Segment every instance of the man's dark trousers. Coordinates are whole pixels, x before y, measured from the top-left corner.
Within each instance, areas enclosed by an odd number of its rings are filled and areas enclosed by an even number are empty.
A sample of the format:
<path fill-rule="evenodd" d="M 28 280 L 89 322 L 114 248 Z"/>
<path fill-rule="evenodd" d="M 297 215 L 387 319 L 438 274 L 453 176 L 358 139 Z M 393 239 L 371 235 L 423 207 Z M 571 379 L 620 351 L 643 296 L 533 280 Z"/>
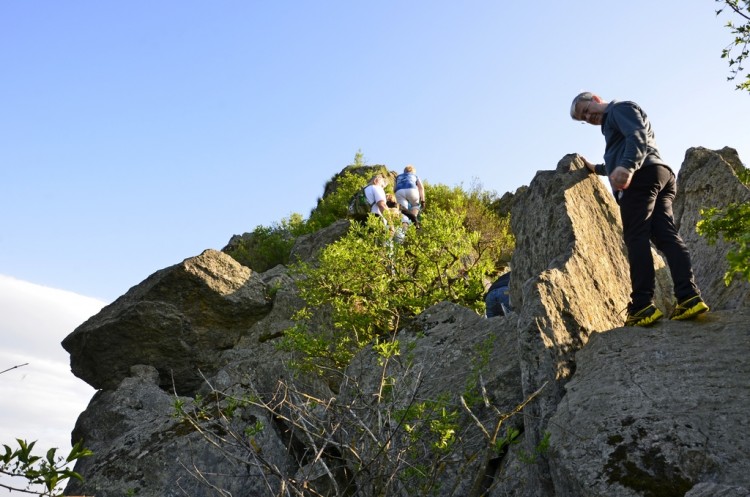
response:
<path fill-rule="evenodd" d="M 630 311 L 637 312 L 652 303 L 655 291 L 655 274 L 654 263 L 649 242 L 652 241 L 656 247 L 666 258 L 674 284 L 674 294 L 679 302 L 699 294 L 694 278 L 689 252 L 678 232 L 673 219 L 672 205 L 676 192 L 675 174 L 668 167 L 660 165 L 645 165 L 635 172 L 627 189 L 620 192 L 618 201 L 622 218 L 624 239 L 628 254 L 632 292 Z"/>

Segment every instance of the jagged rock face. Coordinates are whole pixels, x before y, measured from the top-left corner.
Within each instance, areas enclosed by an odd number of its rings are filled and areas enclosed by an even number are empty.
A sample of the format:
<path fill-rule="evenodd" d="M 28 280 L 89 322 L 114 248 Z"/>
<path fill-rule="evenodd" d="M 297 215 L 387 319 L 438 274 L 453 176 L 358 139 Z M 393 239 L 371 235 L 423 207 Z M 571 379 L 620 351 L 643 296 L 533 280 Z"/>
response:
<path fill-rule="evenodd" d="M 89 449 L 93 450 L 95 456 L 81 459 L 76 463 L 76 471 L 86 475 L 84 483 L 72 478 L 64 495 L 95 495 L 101 497 L 118 497 L 132 495 L 147 497 L 208 497 L 218 494 L 204 482 L 209 481 L 226 492 L 218 495 L 268 495 L 267 484 L 269 477 L 262 469 L 250 464 L 241 471 L 232 471 L 240 462 L 248 460 L 248 451 L 228 434 L 219 447 L 208 442 L 199 431 L 175 415 L 175 401 L 184 402 L 186 411 L 191 408 L 192 398 L 174 396 L 159 386 L 159 373 L 155 368 L 148 366 L 134 366 L 131 377 L 125 378 L 116 390 L 97 392 L 86 410 L 79 418 L 73 433 L 74 439 L 84 438 Z M 282 439 L 273 427 L 274 421 L 267 411 L 246 406 L 235 414 L 233 422 L 236 433 L 242 433 L 245 427 L 259 423 L 268 428 L 254 436 L 254 448 L 272 464 L 283 470 L 293 465 L 293 460 L 288 456 Z"/>
<path fill-rule="evenodd" d="M 694 322 L 661 322 L 651 329 L 619 329 L 630 290 L 618 210 L 609 191 L 572 155 L 561 159 L 556 171 L 543 171 L 513 198 L 512 224 L 518 245 L 512 263 L 511 294 L 517 313 L 505 318 L 483 319 L 468 310 L 445 302 L 429 308 L 397 335 L 405 352 L 388 365 L 387 374 L 407 390 L 418 386 L 420 399 L 459 399 L 474 376 L 475 353 L 494 337 L 488 368 L 480 373 L 493 407 L 505 412 L 538 391 L 523 412 L 523 442 L 490 461 L 475 420 L 461 417 L 463 476 L 484 472 L 487 479 L 459 479 L 457 468 L 447 463 L 434 494 L 506 497 L 728 496 L 747 495 L 750 446 L 745 415 L 748 392 L 746 361 L 738 355 L 748 348 L 747 286 L 723 287 L 724 253 L 682 231 L 692 253 L 698 282 L 710 304 L 735 309 L 735 314 L 713 312 Z M 208 385 L 233 395 L 267 398 L 282 381 L 308 382 L 305 391 L 331 405 L 357 397 L 345 382 L 336 396 L 323 384 L 293 376 L 276 344 L 302 304 L 287 268 L 279 266 L 259 275 L 217 251 L 207 251 L 178 265 L 159 271 L 75 330 L 64 342 L 74 373 L 101 390 L 81 416 L 74 432 L 97 455 L 76 462 L 85 484 L 71 483 L 67 493 L 117 497 L 136 490 L 140 497 L 173 495 L 174 481 L 193 482 L 183 465 L 217 476 L 212 482 L 238 495 L 279 495 L 278 478 L 290 478 L 326 495 L 337 495 L 321 472 L 321 460 L 333 468 L 332 456 L 293 434 L 293 425 L 266 410 L 249 408 L 234 421 L 237 430 L 258 421 L 265 425 L 261 451 L 232 446 L 234 460 L 219 458 L 208 442 L 172 419 L 173 375 L 180 401 L 190 404 L 195 396 L 212 393 Z M 722 201 L 742 201 L 743 190 L 727 171 L 727 153 L 698 150 L 680 172 L 675 213 L 684 231 L 697 220 L 697 210 L 712 201 L 716 189 L 737 191 Z M 384 371 L 372 351 L 361 352 L 348 371 L 369 409 Z M 346 220 L 298 242 L 297 256 L 312 263 L 318 250 L 345 233 Z M 678 489 L 652 494 L 637 488 L 630 477 L 645 473 L 682 481 Z M 668 271 L 657 256 L 657 304 L 668 312 L 672 296 Z M 267 488 L 256 486 L 259 453 L 273 462 L 278 471 Z M 488 427 L 496 410 L 477 408 L 476 419 Z M 195 497 L 212 495 L 207 486 L 184 487 Z M 319 309 L 313 326 L 330 326 L 325 309 Z M 549 450 L 536 453 L 546 431 L 551 433 Z M 367 495 L 366 481 L 356 480 L 362 495 Z M 317 422 L 333 421 L 324 411 Z M 346 442 L 339 432 L 330 441 Z M 709 420 L 708 410 L 720 414 Z"/>
<path fill-rule="evenodd" d="M 292 248 L 290 256 L 290 261 L 314 262 L 321 249 L 337 240 L 345 235 L 349 228 L 350 224 L 349 220 L 344 219 L 336 221 L 329 226 L 314 233 L 304 235 L 299 237 Z"/>
<path fill-rule="evenodd" d="M 141 364 L 155 366 L 160 374 L 160 385 L 170 392 L 174 388 L 179 394 L 191 395 L 203 382 L 200 372 L 208 374 L 217 369 L 217 360 L 221 351 L 232 348 L 250 327 L 269 312 L 271 304 L 266 294 L 266 288 L 260 277 L 225 254 L 214 250 L 208 250 L 197 256 L 157 272 L 85 322 L 64 339 L 62 345 L 71 355 L 71 367 L 74 374 L 97 389 L 113 390 L 129 375 L 131 366 Z"/>
<path fill-rule="evenodd" d="M 610 329 L 622 325 L 630 291 L 628 265 L 622 239 L 619 211 L 612 195 L 595 175 L 589 173 L 578 155 L 568 155 L 561 160 L 555 171 L 538 172 L 527 189 L 516 198 L 512 214 L 512 227 L 517 241 L 512 262 L 511 298 L 519 307 L 518 337 L 524 393 L 527 397 L 543 387 L 539 400 L 527 408 L 528 420 L 525 433 L 529 451 L 542 441 L 544 427 L 564 394 L 564 383 L 575 373 L 575 353 L 586 344 L 592 332 Z M 672 286 L 662 261 L 656 257 L 659 279 L 657 300 L 663 307 L 664 289 Z M 529 479 L 543 486 L 535 491 L 540 495 L 551 492 L 551 483 L 546 476 L 543 459 L 539 464 L 543 469 Z"/>
<path fill-rule="evenodd" d="M 728 482 L 750 488 L 747 451 L 750 446 L 750 421 L 747 410 L 750 405 L 750 340 L 747 323 L 750 319 L 750 309 L 711 313 L 699 322 L 666 322 L 650 329 L 619 329 L 596 334 L 576 356 L 576 373 L 566 387 L 566 393 L 547 427 L 550 432 L 550 460 L 557 497 L 578 497 L 584 495 L 620 497 L 684 495 L 698 482 Z"/>
<path fill-rule="evenodd" d="M 723 274 L 727 267 L 726 254 L 734 246 L 721 240 L 714 245 L 709 245 L 706 239 L 697 234 L 695 227 L 700 218 L 700 210 L 709 207 L 725 208 L 730 203 L 750 203 L 750 189 L 738 180 L 737 172 L 744 168 L 735 150 L 727 147 L 718 151 L 714 151 L 699 147 L 689 149 L 679 173 L 678 191 L 674 206 L 675 220 L 680 229 L 680 234 L 690 247 L 696 279 L 705 300 L 714 309 L 732 309 L 750 305 L 750 282 L 740 281 L 737 277 L 731 286 L 727 287 L 722 280 L 716 278 L 716 274 Z"/>
<path fill-rule="evenodd" d="M 531 451 L 541 442 L 549 420 L 565 393 L 564 385 L 576 372 L 576 352 L 585 346 L 591 333 L 619 327 L 625 318 L 623 312 L 629 299 L 629 269 L 622 240 L 620 216 L 613 198 L 596 176 L 589 174 L 576 154 L 561 159 L 556 171 L 539 172 L 528 188 L 515 199 L 512 221 L 517 244 L 512 263 L 511 298 L 520 304 L 518 334 L 524 394 L 529 395 L 546 385 L 538 401 L 527 407 L 526 450 Z M 537 465 L 527 467 L 525 495 L 537 497 L 554 495 L 554 487 L 545 457 L 541 457 Z M 656 304 L 668 313 L 672 305 L 672 282 L 664 262 L 654 250 L 657 273 Z M 722 270 L 705 271 L 700 284 L 710 287 L 721 279 Z M 683 190 L 683 204 L 695 209 L 705 198 L 695 200 L 696 194 Z M 717 161 L 705 168 L 704 187 L 711 184 L 713 166 L 725 167 Z M 702 260 L 716 258 L 716 251 L 696 254 Z M 682 210 L 684 220 L 692 215 Z"/>
<path fill-rule="evenodd" d="M 359 421 L 368 428 L 359 432 L 360 436 L 367 432 L 378 433 L 380 440 L 390 440 L 387 447 L 371 442 L 368 436 L 362 436 L 356 458 L 349 454 L 346 460 L 353 469 L 362 464 L 373 468 L 366 472 L 354 472 L 357 495 L 361 497 L 374 497 L 385 494 L 410 495 L 405 488 L 393 483 L 388 493 L 373 484 L 390 476 L 387 472 L 380 474 L 387 461 L 401 460 L 404 470 L 411 464 L 433 469 L 440 478 L 433 495 L 479 495 L 485 492 L 497 470 L 498 455 L 488 437 L 500 426 L 499 439 L 511 428 L 522 429 L 523 420 L 520 415 L 504 419 L 505 415 L 514 412 L 523 400 L 515 334 L 515 315 L 486 319 L 466 308 L 444 301 L 427 309 L 407 328 L 398 334 L 400 354 L 386 361 L 369 348 L 359 353 L 347 370 L 347 380 L 339 397 L 343 403 L 351 405 L 358 418 L 342 423 L 356 428 Z M 450 458 L 438 453 L 410 460 L 408 454 L 422 448 L 420 444 L 393 436 L 392 425 L 381 422 L 425 401 L 438 399 L 445 410 L 459 414 L 461 430 L 456 434 Z M 359 436 L 354 428 L 345 432 L 349 436 Z M 340 442 L 345 445 L 349 442 L 342 436 Z M 461 396 L 467 404 L 462 405 Z"/>

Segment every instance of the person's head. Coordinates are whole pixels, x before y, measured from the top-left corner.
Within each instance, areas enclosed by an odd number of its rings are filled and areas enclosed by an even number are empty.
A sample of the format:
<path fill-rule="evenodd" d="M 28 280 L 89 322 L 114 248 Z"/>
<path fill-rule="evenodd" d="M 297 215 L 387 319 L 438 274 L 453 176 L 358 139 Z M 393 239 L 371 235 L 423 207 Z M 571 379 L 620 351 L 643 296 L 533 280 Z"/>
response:
<path fill-rule="evenodd" d="M 411 165 L 407 165 L 404 169 L 404 173 L 415 173 L 416 170 L 414 166 L 410 164 Z"/>
<path fill-rule="evenodd" d="M 382 187 L 386 187 L 387 183 L 385 179 L 381 174 L 376 174 L 378 175 L 373 176 L 371 180 L 370 179 L 370 184 L 374 185 L 378 185 Z"/>
<path fill-rule="evenodd" d="M 594 125 L 600 125 L 607 107 L 607 103 L 600 97 L 590 92 L 584 92 L 579 94 L 574 98 L 570 108 L 570 115 L 572 119 Z"/>

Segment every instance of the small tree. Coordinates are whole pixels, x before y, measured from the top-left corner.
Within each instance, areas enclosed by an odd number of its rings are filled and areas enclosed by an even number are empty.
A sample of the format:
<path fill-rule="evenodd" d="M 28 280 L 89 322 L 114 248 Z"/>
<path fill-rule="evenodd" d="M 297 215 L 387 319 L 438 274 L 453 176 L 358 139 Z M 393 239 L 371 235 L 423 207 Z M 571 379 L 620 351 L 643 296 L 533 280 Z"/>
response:
<path fill-rule="evenodd" d="M 750 54 L 748 47 L 750 43 L 750 0 L 714 0 L 722 6 L 716 12 L 717 16 L 721 14 L 728 8 L 732 12 L 739 17 L 741 22 L 737 23 L 731 19 L 727 22 L 726 27 L 729 28 L 734 38 L 732 42 L 723 49 L 721 57 L 727 59 L 730 69 L 730 75 L 727 79 L 732 82 L 745 71 L 743 64 Z M 750 91 L 750 74 L 745 74 L 745 80 L 736 85 L 736 89 L 741 90 Z"/>
<path fill-rule="evenodd" d="M 728 287 L 736 273 L 750 282 L 750 203 L 733 203 L 722 209 L 714 208 L 702 209 L 700 213 L 702 218 L 697 224 L 696 229 L 698 233 L 707 238 L 709 244 L 714 244 L 720 237 L 727 242 L 736 243 L 736 248 L 727 252 L 728 269 L 724 276 L 725 283 Z M 738 178 L 745 186 L 750 186 L 750 169 L 738 170 Z"/>

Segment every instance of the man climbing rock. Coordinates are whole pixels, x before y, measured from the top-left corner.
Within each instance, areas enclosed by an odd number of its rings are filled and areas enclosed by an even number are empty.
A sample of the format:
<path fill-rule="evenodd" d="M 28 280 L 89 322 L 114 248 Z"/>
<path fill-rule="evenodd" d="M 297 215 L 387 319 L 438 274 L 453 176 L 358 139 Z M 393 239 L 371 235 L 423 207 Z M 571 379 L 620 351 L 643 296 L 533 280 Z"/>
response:
<path fill-rule="evenodd" d="M 584 92 L 575 97 L 570 108 L 570 115 L 573 119 L 601 127 L 605 140 L 604 164 L 594 164 L 583 158 L 584 163 L 591 172 L 607 176 L 620 209 L 625 244 L 627 248 L 632 291 L 625 326 L 649 326 L 664 315 L 654 304 L 655 273 L 650 241 L 665 255 L 672 276 L 677 303 L 670 318 L 674 320 L 691 319 L 710 310 L 702 299 L 694 278 L 689 251 L 678 233 L 672 214 L 672 203 L 676 193 L 675 174 L 662 159 L 657 148 L 650 122 L 644 111 L 635 102 L 614 100 L 609 102 L 590 92 Z"/>

